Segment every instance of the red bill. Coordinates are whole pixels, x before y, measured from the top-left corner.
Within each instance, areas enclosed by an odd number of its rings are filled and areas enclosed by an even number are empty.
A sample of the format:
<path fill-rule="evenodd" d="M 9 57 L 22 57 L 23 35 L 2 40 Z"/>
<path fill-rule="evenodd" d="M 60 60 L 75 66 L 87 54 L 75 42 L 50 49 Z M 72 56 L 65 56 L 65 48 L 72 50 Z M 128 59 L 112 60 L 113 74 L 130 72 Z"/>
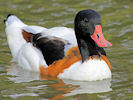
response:
<path fill-rule="evenodd" d="M 101 25 L 96 25 L 95 28 L 95 30 L 92 36 L 91 37 L 96 43 L 99 47 L 105 47 L 112 46 L 112 44 L 104 38 L 102 31 L 102 29 Z"/>

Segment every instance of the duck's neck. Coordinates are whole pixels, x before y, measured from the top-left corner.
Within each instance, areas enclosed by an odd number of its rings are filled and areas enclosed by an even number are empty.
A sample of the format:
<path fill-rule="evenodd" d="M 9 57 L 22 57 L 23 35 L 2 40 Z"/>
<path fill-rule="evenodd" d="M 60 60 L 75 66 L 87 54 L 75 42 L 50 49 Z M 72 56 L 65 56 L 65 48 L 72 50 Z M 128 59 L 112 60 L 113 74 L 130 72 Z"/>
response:
<path fill-rule="evenodd" d="M 77 39 L 78 45 L 82 59 L 82 63 L 83 62 L 91 56 L 96 55 L 98 55 L 99 57 L 99 55 L 96 43 L 94 41 L 90 36 L 80 36 L 76 35 Z"/>

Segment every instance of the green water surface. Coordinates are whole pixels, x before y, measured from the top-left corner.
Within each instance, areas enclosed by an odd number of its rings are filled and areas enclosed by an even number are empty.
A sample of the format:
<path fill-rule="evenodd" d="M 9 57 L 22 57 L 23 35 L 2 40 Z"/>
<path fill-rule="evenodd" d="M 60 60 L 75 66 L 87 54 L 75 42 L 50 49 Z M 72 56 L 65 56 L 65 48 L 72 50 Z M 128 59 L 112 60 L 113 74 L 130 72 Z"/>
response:
<path fill-rule="evenodd" d="M 56 100 L 60 99 L 67 100 L 133 100 L 133 0 L 0 0 L 0 100 Z M 106 51 L 112 66 L 112 79 L 92 82 L 84 82 L 68 80 L 64 80 L 39 76 L 38 73 L 29 72 L 19 68 L 17 65 L 11 62 L 12 58 L 6 39 L 5 28 L 3 20 L 9 13 L 13 13 L 17 16 L 27 24 L 32 25 L 38 25 L 43 26 L 48 28 L 58 26 L 63 26 L 73 28 L 73 22 L 75 14 L 79 11 L 85 9 L 89 9 L 93 9 L 100 13 L 102 19 L 103 33 L 106 39 L 110 41 L 114 45 L 110 48 L 105 48 Z"/>

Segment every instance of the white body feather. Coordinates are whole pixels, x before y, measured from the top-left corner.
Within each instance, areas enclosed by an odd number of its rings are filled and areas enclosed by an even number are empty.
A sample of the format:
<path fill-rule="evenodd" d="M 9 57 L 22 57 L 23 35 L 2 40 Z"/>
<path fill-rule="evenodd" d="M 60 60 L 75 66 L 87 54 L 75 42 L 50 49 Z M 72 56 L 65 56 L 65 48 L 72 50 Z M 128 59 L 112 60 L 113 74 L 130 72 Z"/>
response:
<path fill-rule="evenodd" d="M 33 71 L 39 72 L 39 68 L 40 66 L 44 66 L 47 67 L 47 65 L 40 50 L 39 50 L 33 46 L 32 45 L 31 43 L 26 43 L 26 45 L 25 43 L 19 51 L 17 57 L 18 65 L 23 68 L 28 70 Z"/>
<path fill-rule="evenodd" d="M 58 77 L 62 79 L 68 79 L 77 80 L 81 80 L 88 81 L 86 80 L 92 81 L 101 80 L 109 78 L 111 78 L 111 72 L 108 66 L 104 60 L 100 60 L 92 59 L 94 60 L 90 60 L 86 61 L 83 63 L 80 61 L 76 63 L 75 63 L 69 67 L 70 68 L 64 70 L 64 72 L 59 74 Z"/>

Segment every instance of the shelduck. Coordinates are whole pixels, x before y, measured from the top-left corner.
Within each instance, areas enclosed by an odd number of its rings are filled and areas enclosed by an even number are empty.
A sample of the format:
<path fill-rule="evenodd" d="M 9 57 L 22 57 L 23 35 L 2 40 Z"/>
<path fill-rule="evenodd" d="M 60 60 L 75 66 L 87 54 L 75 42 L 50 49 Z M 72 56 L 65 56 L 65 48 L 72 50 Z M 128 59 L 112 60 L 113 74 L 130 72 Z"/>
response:
<path fill-rule="evenodd" d="M 83 10 L 77 13 L 77 14 L 74 21 L 74 30 L 70 28 L 62 27 L 56 27 L 48 29 L 48 28 L 37 26 L 30 26 L 25 24 L 18 18 L 14 15 L 13 14 L 9 14 L 5 20 L 4 20 L 6 28 L 5 29 L 9 46 L 11 50 L 11 53 L 13 57 L 13 61 L 17 62 L 19 66 L 27 70 L 39 72 L 41 74 L 42 74 L 63 79 L 81 80 L 88 81 L 92 81 L 101 80 L 109 78 L 111 78 L 111 66 L 109 61 L 107 57 L 106 58 L 106 53 L 102 47 L 112 46 L 112 44 L 105 39 L 102 33 L 101 18 L 99 14 L 96 11 L 89 9 L 85 10 Z"/>

